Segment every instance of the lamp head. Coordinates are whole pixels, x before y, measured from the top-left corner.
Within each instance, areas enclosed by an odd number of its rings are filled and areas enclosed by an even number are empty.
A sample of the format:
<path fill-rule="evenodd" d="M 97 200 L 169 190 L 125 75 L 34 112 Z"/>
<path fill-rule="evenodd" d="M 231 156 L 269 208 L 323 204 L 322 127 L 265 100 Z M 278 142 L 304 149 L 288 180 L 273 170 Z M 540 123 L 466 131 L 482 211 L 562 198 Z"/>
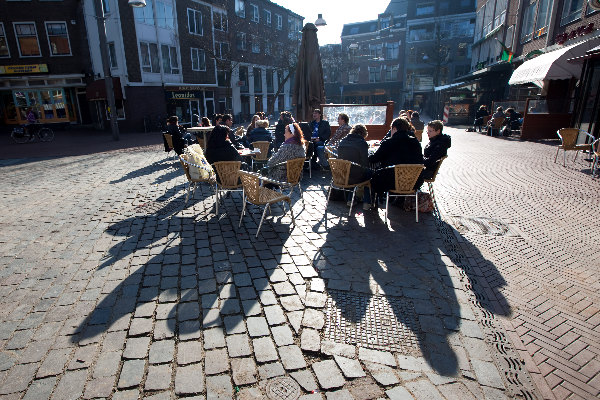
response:
<path fill-rule="evenodd" d="M 315 22 L 315 26 L 323 26 L 327 25 L 326 21 L 323 19 L 322 14 L 318 14 L 318 17 L 316 21 Z"/>
<path fill-rule="evenodd" d="M 134 7 L 145 7 L 146 5 L 146 0 L 128 0 L 128 2 L 129 6 Z"/>

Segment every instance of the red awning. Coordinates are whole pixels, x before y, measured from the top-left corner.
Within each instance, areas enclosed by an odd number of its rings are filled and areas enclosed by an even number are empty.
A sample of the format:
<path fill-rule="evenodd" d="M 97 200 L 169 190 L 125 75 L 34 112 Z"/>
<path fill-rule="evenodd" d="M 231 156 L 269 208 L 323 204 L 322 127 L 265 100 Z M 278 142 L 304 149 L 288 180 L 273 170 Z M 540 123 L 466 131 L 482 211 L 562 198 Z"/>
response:
<path fill-rule="evenodd" d="M 102 100 L 106 99 L 106 94 L 105 79 L 100 79 L 93 82 L 87 86 L 86 91 L 86 100 Z M 115 100 L 122 100 L 123 98 L 120 81 L 120 78 L 116 77 L 112 77 Z"/>

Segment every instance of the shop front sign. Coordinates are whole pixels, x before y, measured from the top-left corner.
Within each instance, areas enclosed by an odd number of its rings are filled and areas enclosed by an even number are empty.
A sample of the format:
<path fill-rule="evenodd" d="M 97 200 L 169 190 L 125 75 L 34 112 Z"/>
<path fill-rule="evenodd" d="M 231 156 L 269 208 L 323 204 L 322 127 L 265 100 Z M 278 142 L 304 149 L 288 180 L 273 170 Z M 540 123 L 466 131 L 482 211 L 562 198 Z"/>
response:
<path fill-rule="evenodd" d="M 19 74 L 40 73 L 48 73 L 48 68 L 47 64 L 32 64 L 30 65 L 12 65 L 0 66 L 0 74 Z"/>
<path fill-rule="evenodd" d="M 167 91 L 168 99 L 173 100 L 183 100 L 202 99 L 202 92 L 200 91 L 169 91 L 168 93 Z"/>
<path fill-rule="evenodd" d="M 587 25 L 581 26 L 571 31 L 566 32 L 556 35 L 555 38 L 556 42 L 561 45 L 567 41 L 567 40 L 586 35 L 594 31 L 594 23 L 590 23 Z"/>

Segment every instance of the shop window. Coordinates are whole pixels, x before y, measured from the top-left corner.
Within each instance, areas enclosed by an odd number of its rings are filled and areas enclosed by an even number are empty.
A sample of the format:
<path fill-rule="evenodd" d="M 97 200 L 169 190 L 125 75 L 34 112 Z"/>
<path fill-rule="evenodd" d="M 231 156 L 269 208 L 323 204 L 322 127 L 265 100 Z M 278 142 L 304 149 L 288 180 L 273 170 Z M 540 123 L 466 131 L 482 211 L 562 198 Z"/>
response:
<path fill-rule="evenodd" d="M 262 69 L 258 68 L 253 68 L 254 91 L 254 93 L 262 93 Z"/>
<path fill-rule="evenodd" d="M 277 24 L 277 28 L 278 30 L 282 30 L 282 23 L 283 19 L 281 15 L 276 14 Z"/>
<path fill-rule="evenodd" d="M 267 89 L 268 93 L 274 93 L 274 76 L 273 78 L 274 71 L 271 69 L 267 69 L 266 74 L 266 79 Z"/>
<path fill-rule="evenodd" d="M 32 108 L 37 118 L 46 121 L 60 119 L 67 119 L 69 115 L 67 111 L 64 91 L 61 89 L 45 89 L 41 90 L 14 91 L 13 94 L 14 103 L 21 115 L 21 119 L 25 120 L 26 110 Z"/>
<path fill-rule="evenodd" d="M 258 6 L 254 4 L 250 4 L 250 5 L 252 12 L 252 16 L 251 20 L 254 22 L 258 23 L 260 19 L 259 14 L 259 8 Z"/>
<path fill-rule="evenodd" d="M 195 48 L 191 48 L 192 70 L 197 71 L 206 71 L 206 60 L 205 51 L 202 49 Z"/>
<path fill-rule="evenodd" d="M 213 14 L 213 22 L 214 28 L 215 30 L 224 31 L 228 31 L 228 22 L 227 15 L 225 12 L 219 11 L 214 11 Z"/>
<path fill-rule="evenodd" d="M 177 48 L 169 45 L 161 44 L 161 52 L 163 65 L 163 69 L 164 73 L 169 74 L 179 74 L 180 71 L 178 63 Z"/>
<path fill-rule="evenodd" d="M 187 8 L 188 18 L 188 25 L 189 33 L 197 35 L 203 35 L 202 19 L 202 15 L 200 11 Z"/>
<path fill-rule="evenodd" d="M 67 29 L 67 24 L 64 22 L 46 22 L 45 25 L 49 44 L 50 52 L 51 56 L 71 55 L 70 45 L 69 40 Z"/>
<path fill-rule="evenodd" d="M 17 40 L 19 51 L 21 57 L 34 57 L 41 56 L 37 34 L 36 25 L 32 22 L 28 23 L 14 23 L 14 27 L 15 33 Z"/>
<path fill-rule="evenodd" d="M 525 10 L 523 14 L 523 18 L 520 38 L 522 43 L 532 40 L 533 30 L 533 26 L 535 13 L 537 2 L 534 3 L 529 4 Z"/>
<path fill-rule="evenodd" d="M 236 46 L 237 50 L 242 50 L 242 51 L 246 50 L 246 33 L 241 32 L 237 32 L 236 35 Z"/>
<path fill-rule="evenodd" d="M 4 24 L 0 21 L 0 57 L 10 57 L 10 55 L 8 45 L 4 28 Z"/>
<path fill-rule="evenodd" d="M 133 7 L 135 21 L 141 23 L 150 25 L 154 25 L 154 20 L 153 5 L 152 0 L 146 0 L 146 7 Z"/>
<path fill-rule="evenodd" d="M 174 28 L 174 24 L 173 9 L 172 4 L 159 1 L 157 1 L 156 5 L 157 23 L 159 27 L 164 28 Z"/>
<path fill-rule="evenodd" d="M 142 70 L 143 72 L 156 73 L 160 73 L 160 62 L 158 52 L 158 45 L 155 43 L 140 42 L 140 47 Z"/>
<path fill-rule="evenodd" d="M 236 15 L 242 18 L 245 18 L 245 0 L 235 0 L 235 11 Z"/>
<path fill-rule="evenodd" d="M 583 7 L 584 0 L 565 0 L 563 7 L 560 25 L 564 25 L 574 21 L 580 18 Z"/>
<path fill-rule="evenodd" d="M 265 23 L 267 26 L 271 26 L 272 22 L 271 19 L 271 11 L 267 10 L 264 10 L 264 15 Z"/>
<path fill-rule="evenodd" d="M 115 43 L 113 42 L 109 42 L 108 45 L 108 50 L 110 61 L 110 65 L 111 69 L 117 69 L 118 67 L 117 59 L 116 54 Z"/>

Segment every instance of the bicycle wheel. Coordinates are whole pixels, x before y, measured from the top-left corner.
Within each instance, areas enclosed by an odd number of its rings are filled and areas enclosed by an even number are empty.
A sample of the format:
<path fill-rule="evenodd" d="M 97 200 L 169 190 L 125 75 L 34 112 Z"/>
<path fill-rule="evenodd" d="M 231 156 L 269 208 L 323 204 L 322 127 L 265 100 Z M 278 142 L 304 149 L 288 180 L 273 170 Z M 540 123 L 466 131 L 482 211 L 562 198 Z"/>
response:
<path fill-rule="evenodd" d="M 42 128 L 39 132 L 38 134 L 41 141 L 47 141 L 45 142 L 51 141 L 54 139 L 54 135 L 53 131 L 49 128 Z"/>
<path fill-rule="evenodd" d="M 31 135 L 27 130 L 23 129 L 19 130 L 16 128 L 12 131 L 11 136 L 12 138 L 15 142 L 20 144 L 28 142 L 31 138 Z"/>

